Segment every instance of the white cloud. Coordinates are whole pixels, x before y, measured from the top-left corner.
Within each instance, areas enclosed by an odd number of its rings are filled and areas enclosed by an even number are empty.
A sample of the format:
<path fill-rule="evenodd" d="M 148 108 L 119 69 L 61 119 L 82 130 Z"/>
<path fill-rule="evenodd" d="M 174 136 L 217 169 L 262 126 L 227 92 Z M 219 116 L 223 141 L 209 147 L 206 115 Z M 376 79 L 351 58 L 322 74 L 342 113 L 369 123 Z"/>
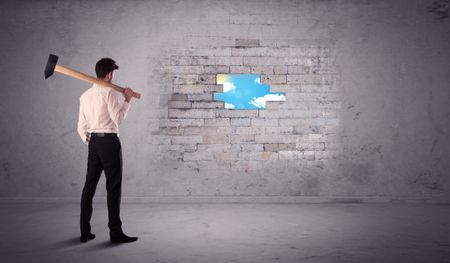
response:
<path fill-rule="evenodd" d="M 221 85 L 223 85 L 223 93 L 235 91 L 236 89 L 235 85 L 233 83 L 225 82 Z"/>
<path fill-rule="evenodd" d="M 261 84 L 259 76 L 258 78 L 255 78 L 254 82 L 257 84 Z"/>
<path fill-rule="evenodd" d="M 230 109 L 234 109 L 235 107 L 235 105 L 231 103 L 226 103 L 225 101 L 225 108 Z"/>
<path fill-rule="evenodd" d="M 266 101 L 285 101 L 286 99 L 285 95 L 279 94 L 266 94 L 265 96 L 256 98 L 257 97 L 252 97 L 254 98 L 250 101 L 248 103 L 253 105 L 259 108 L 265 108 L 266 106 Z"/>

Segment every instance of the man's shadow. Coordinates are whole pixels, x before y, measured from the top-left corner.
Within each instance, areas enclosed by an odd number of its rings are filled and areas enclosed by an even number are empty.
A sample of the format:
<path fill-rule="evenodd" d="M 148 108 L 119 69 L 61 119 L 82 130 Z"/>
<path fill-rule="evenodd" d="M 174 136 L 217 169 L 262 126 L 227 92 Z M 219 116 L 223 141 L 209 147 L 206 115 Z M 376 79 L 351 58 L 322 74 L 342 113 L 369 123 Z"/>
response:
<path fill-rule="evenodd" d="M 90 240 L 85 243 L 80 242 L 79 236 L 74 238 L 72 238 L 54 243 L 51 247 L 58 249 L 69 248 L 76 246 L 86 246 L 86 248 L 93 250 L 103 249 L 116 247 L 124 244 L 120 243 L 112 243 L 109 241 L 101 241 L 96 238 L 92 240 Z"/>
<path fill-rule="evenodd" d="M 102 242 L 95 244 L 89 247 L 89 249 L 93 250 L 104 249 L 111 248 L 123 245 L 123 243 L 112 243 L 109 241 L 102 241 Z M 91 241 L 92 243 L 92 240 Z"/>

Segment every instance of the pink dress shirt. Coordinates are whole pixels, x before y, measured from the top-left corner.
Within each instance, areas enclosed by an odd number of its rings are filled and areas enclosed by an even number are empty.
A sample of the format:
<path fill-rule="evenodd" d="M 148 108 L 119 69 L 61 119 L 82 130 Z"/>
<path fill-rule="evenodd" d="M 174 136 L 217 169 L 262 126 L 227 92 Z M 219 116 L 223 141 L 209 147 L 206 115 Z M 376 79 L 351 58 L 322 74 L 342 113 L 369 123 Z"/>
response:
<path fill-rule="evenodd" d="M 78 133 L 84 143 L 87 144 L 89 139 L 88 134 L 92 132 L 107 133 L 117 133 L 119 136 L 119 126 L 126 116 L 130 106 L 129 102 L 124 101 L 121 106 L 118 99 L 120 93 L 110 88 L 102 87 L 94 83 L 93 86 L 84 92 L 80 97 L 79 118 L 77 128 Z"/>

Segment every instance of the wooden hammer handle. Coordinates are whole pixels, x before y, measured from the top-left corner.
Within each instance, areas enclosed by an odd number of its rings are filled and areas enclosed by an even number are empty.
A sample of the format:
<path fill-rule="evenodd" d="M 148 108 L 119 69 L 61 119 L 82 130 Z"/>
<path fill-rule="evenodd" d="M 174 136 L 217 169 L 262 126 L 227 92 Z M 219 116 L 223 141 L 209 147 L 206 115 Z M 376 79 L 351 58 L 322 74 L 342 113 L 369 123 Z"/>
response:
<path fill-rule="evenodd" d="M 125 92 L 124 91 L 124 88 L 119 86 L 112 83 L 109 83 L 100 79 L 91 76 L 77 71 L 66 67 L 61 66 L 57 64 L 55 67 L 55 71 L 72 77 L 92 83 L 98 84 L 98 85 L 111 88 L 121 93 Z M 133 92 L 133 97 L 139 99 L 140 99 L 141 95 L 141 94 L 137 92 Z"/>

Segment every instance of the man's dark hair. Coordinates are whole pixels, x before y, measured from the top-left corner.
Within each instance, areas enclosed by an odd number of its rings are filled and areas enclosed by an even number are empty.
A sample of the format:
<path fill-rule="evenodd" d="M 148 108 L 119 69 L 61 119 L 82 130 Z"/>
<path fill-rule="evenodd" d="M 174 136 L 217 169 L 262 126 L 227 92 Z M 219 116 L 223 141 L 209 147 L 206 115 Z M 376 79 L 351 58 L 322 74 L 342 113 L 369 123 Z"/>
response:
<path fill-rule="evenodd" d="M 95 68 L 96 74 L 98 78 L 103 78 L 109 73 L 117 69 L 119 69 L 119 67 L 113 59 L 109 58 L 102 58 L 96 63 Z"/>

